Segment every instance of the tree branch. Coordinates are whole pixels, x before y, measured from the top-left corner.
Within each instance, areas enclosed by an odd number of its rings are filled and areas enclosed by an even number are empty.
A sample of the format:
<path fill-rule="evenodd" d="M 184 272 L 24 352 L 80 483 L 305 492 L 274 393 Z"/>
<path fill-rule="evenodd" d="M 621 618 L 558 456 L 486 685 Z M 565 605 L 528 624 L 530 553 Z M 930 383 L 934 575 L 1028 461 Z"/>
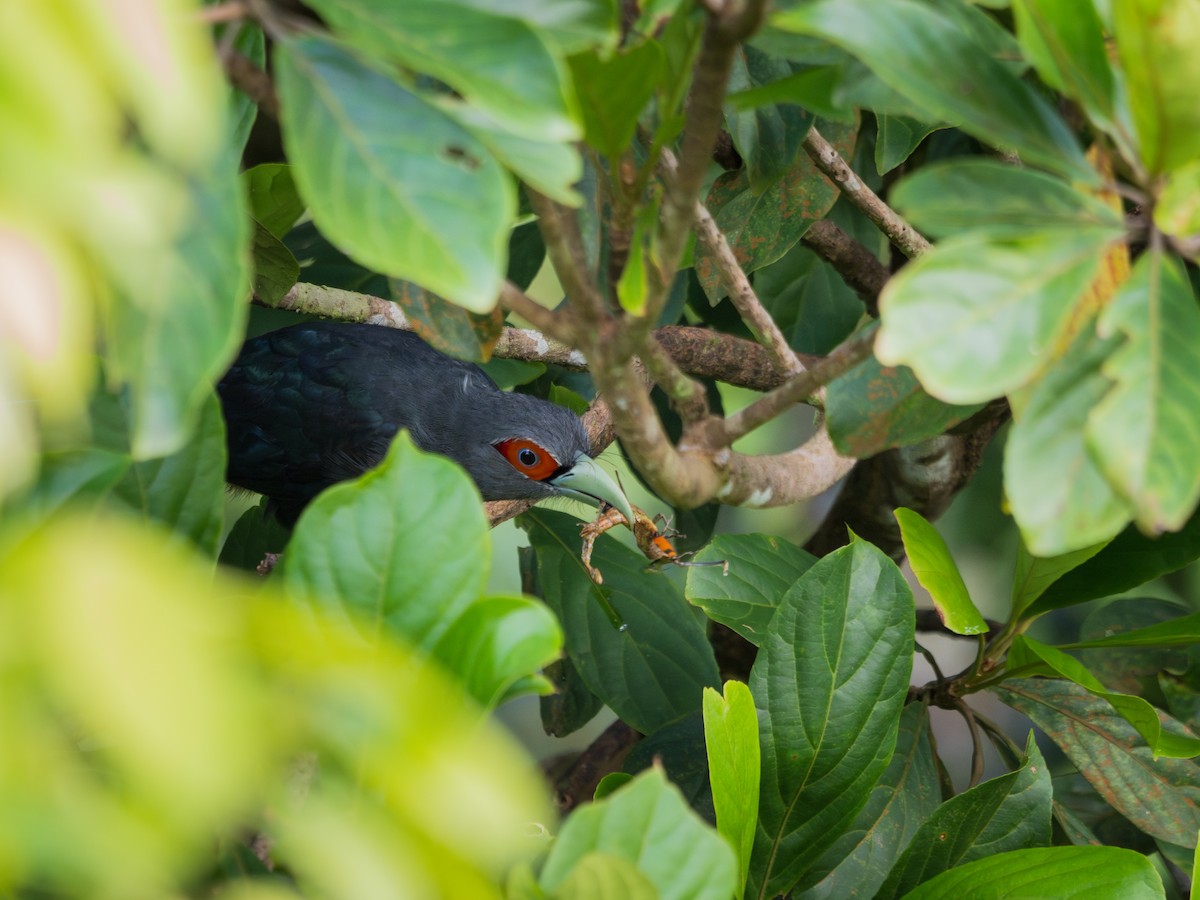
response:
<path fill-rule="evenodd" d="M 911 258 L 931 249 L 931 244 L 862 182 L 833 146 L 831 146 L 813 126 L 804 140 L 803 147 L 821 171 L 836 184 L 848 200 L 864 212 L 900 251 Z"/>
<path fill-rule="evenodd" d="M 827 218 L 812 223 L 800 241 L 833 267 L 851 289 L 855 290 L 867 307 L 867 312 L 873 317 L 878 317 L 878 298 L 890 276 L 888 269 L 869 249 L 857 241 Z"/>

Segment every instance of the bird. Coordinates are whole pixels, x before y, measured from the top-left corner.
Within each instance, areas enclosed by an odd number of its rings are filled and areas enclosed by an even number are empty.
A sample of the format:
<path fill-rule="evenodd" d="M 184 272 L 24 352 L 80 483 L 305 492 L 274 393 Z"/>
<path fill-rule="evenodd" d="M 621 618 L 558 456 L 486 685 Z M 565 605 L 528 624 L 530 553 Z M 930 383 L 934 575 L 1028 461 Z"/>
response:
<path fill-rule="evenodd" d="M 305 507 L 325 488 L 363 474 L 381 462 L 397 432 L 406 428 L 419 448 L 450 458 L 466 470 L 485 500 L 542 499 L 564 496 L 619 509 L 633 521 L 633 511 L 621 487 L 593 458 L 587 433 L 576 413 L 535 396 L 502 391 L 480 367 L 444 355 L 413 333 L 374 325 L 316 321 L 289 326 L 247 340 L 217 389 L 226 424 L 227 483 L 266 496 L 268 509 L 284 526 L 292 527 Z"/>

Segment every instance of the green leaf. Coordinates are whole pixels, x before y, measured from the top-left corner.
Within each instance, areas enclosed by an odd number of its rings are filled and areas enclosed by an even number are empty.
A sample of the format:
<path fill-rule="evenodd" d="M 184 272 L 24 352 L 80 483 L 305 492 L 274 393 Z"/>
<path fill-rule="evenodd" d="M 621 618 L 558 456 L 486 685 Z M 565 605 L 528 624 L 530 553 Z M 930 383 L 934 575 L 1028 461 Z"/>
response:
<path fill-rule="evenodd" d="M 513 229 L 509 241 L 507 278 L 522 290 L 526 290 L 532 282 L 541 268 L 545 258 L 545 246 L 536 221 L 530 221 Z"/>
<path fill-rule="evenodd" d="M 663 48 L 656 41 L 646 40 L 608 55 L 594 51 L 572 57 L 569 62 L 576 92 L 580 98 L 586 142 L 608 158 L 615 160 L 631 146 L 640 115 L 654 94 L 664 68 Z"/>
<path fill-rule="evenodd" d="M 304 212 L 305 206 L 299 195 L 294 179 L 292 165 L 266 162 L 241 173 L 241 181 L 247 194 L 251 216 L 277 238 L 282 239 L 292 228 Z"/>
<path fill-rule="evenodd" d="M 852 333 L 863 315 L 865 308 L 857 293 L 847 285 L 835 269 L 805 246 L 798 244 L 787 251 L 781 259 L 754 273 L 754 287 L 761 301 L 787 339 L 789 346 L 801 353 L 826 354 Z"/>
<path fill-rule="evenodd" d="M 869 799 L 849 828 L 826 852 L 791 895 L 795 900 L 835 900 L 852 895 L 871 896 L 881 886 L 893 864 L 921 825 L 939 805 L 942 794 L 932 745 L 928 707 L 913 702 L 905 707 L 901 717 L 896 748 L 888 767 L 872 790 Z"/>
<path fill-rule="evenodd" d="M 564 142 L 581 137 L 573 109 L 564 90 L 565 80 L 561 61 L 533 27 L 499 9 L 489 10 L 467 0 L 407 0 L 403 3 L 381 3 L 370 0 L 313 0 L 312 5 L 332 28 L 359 51 L 381 60 L 433 76 L 462 95 L 468 103 L 481 109 L 505 129 L 516 134 L 535 134 L 545 141 Z M 419 136 L 421 129 L 414 122 L 411 126 Z"/>
<path fill-rule="evenodd" d="M 760 534 L 721 534 L 696 554 L 695 561 L 725 561 L 729 563 L 729 575 L 725 575 L 721 567 L 688 567 L 685 592 L 688 602 L 701 608 L 712 619 L 732 629 L 756 646 L 760 646 L 777 607 L 790 588 L 816 561 L 815 557 L 781 538 Z"/>
<path fill-rule="evenodd" d="M 783 177 L 764 191 L 755 191 L 744 169 L 722 175 L 713 184 L 705 202 L 745 272 L 752 272 L 778 260 L 796 244 L 813 221 L 824 217 L 838 198 L 838 191 L 806 154 L 799 154 Z M 695 266 L 697 275 L 710 301 L 718 301 L 726 293 L 715 262 L 705 249 L 697 248 Z M 851 154 L 857 137 L 858 125 L 817 121 L 822 133 L 845 157 Z"/>
<path fill-rule="evenodd" d="M 881 175 L 887 174 L 904 162 L 928 135 L 945 126 L 935 123 L 928 123 L 903 115 L 876 113 L 878 131 L 875 148 L 875 160 L 877 172 Z"/>
<path fill-rule="evenodd" d="M 1050 840 L 1052 789 L 1050 773 L 1030 732 L 1026 746 L 1026 759 L 1017 770 L 982 783 L 942 803 L 918 829 L 876 896 L 880 900 L 889 900 L 904 896 L 919 884 L 956 866 L 1005 852 L 1046 845 Z"/>
<path fill-rule="evenodd" d="M 1200 154 L 1200 111 L 1188 86 L 1200 79 L 1200 62 L 1193 51 L 1200 39 L 1200 8 L 1188 0 L 1116 0 L 1111 5 L 1112 25 L 1111 34 L 1116 43 L 1123 71 L 1128 106 L 1138 133 L 1142 160 L 1152 175 L 1169 172 L 1196 159 Z"/>
<path fill-rule="evenodd" d="M 419 451 L 405 432 L 396 437 L 383 464 L 355 480 L 338 484 L 319 495 L 300 516 L 283 563 L 284 584 L 293 597 L 336 620 L 350 620 L 367 641 L 382 633 L 401 637 L 414 646 L 425 649 L 434 647 L 483 592 L 491 551 L 488 529 L 477 490 L 464 471 L 448 459 Z"/>
<path fill-rule="evenodd" d="M 758 720 L 754 700 L 748 687 L 742 682 L 726 681 L 723 696 L 710 688 L 704 689 L 703 708 L 705 740 L 717 827 L 719 832 L 736 851 L 738 862 L 736 897 L 741 900 L 749 868 L 757 821 L 761 764 L 758 737 Z"/>
<path fill-rule="evenodd" d="M 1008 68 L 989 54 L 977 35 L 963 29 L 955 17 L 939 9 L 907 0 L 880 4 L 867 0 L 825 0 L 778 12 L 772 19 L 773 26 L 823 38 L 851 52 L 889 86 L 925 111 L 924 119 L 958 124 L 963 130 L 993 146 L 1016 149 L 1026 161 L 1093 184 L 1097 177 L 1085 160 L 1074 136 L 1049 103 Z"/>
<path fill-rule="evenodd" d="M 705 724 L 702 710 L 697 710 L 684 718 L 658 729 L 655 733 L 636 743 L 625 759 L 623 767 L 625 772 L 635 775 L 654 767 L 660 767 L 672 783 L 679 789 L 690 808 L 708 822 L 716 822 L 716 816 L 709 773 L 710 769 L 705 747 Z"/>
<path fill-rule="evenodd" d="M 1186 237 L 1200 233 L 1200 161 L 1178 167 L 1170 174 L 1155 203 L 1153 213 L 1155 225 L 1167 234 Z"/>
<path fill-rule="evenodd" d="M 813 114 L 800 106 L 785 102 L 759 106 L 744 112 L 728 102 L 724 106 L 729 135 L 744 162 L 751 190 L 757 193 L 763 192 L 786 173 L 791 166 L 814 119 Z M 789 77 L 792 73 L 792 66 L 781 58 L 773 57 L 754 47 L 745 45 L 736 52 L 728 86 L 729 93 L 750 90 Z"/>
<path fill-rule="evenodd" d="M 734 892 L 737 865 L 731 848 L 689 808 L 677 789 L 666 780 L 660 769 L 652 768 L 606 798 L 576 809 L 565 822 L 548 855 L 538 880 L 543 888 L 554 893 L 569 879 L 574 868 L 591 853 L 611 854 L 633 864 L 653 886 L 661 900 L 727 900 Z"/>
<path fill-rule="evenodd" d="M 1068 758 L 1106 802 L 1147 834 L 1183 846 L 1193 846 L 1200 826 L 1200 770 L 1193 761 L 1163 757 L 1156 759 L 1136 730 L 1105 701 L 1072 682 L 1056 679 L 1010 679 L 994 691 L 1006 703 L 1027 715 L 1060 746 Z M 1163 715 L 1163 721 L 1173 721 Z"/>
<path fill-rule="evenodd" d="M 1124 228 L 1122 217 L 1101 200 L 1076 190 L 1058 177 L 985 159 L 957 159 L 933 164 L 922 168 L 896 185 L 888 199 L 918 228 L 934 237 L 947 238 L 967 232 L 997 238 L 1022 238 L 1034 233 L 1061 231 L 1076 233 L 1082 231 L 1113 239 L 1121 238 Z"/>
<path fill-rule="evenodd" d="M 1112 383 L 1100 372 L 1116 341 L 1097 338 L 1092 322 L 1085 325 L 1062 358 L 1027 390 L 1012 398 L 1014 423 L 1006 446 L 1004 476 L 1007 495 L 1024 542 L 1031 553 L 1044 557 L 1056 557 L 1082 550 L 1111 539 L 1130 520 L 1129 506 L 1112 490 L 1088 449 L 1085 428 L 1096 403 L 1109 392 Z M 1046 608 L 1043 602 L 1036 602 L 1027 613 L 1036 615 Z"/>
<path fill-rule="evenodd" d="M 646 735 L 701 708 L 703 687 L 720 685 L 718 670 L 702 624 L 688 608 L 677 585 L 668 577 L 645 573 L 645 560 L 635 551 L 605 535 L 596 542 L 591 562 L 603 573 L 604 585 L 593 584 L 580 561 L 579 521 L 569 516 L 534 508 L 519 520 L 537 554 L 539 588 L 562 624 L 567 654 L 589 689 L 635 729 Z"/>
<path fill-rule="evenodd" d="M 1075 649 L 1115 647 L 1184 646 L 1200 643 L 1200 613 L 1183 616 L 1153 625 L 1113 634 L 1109 636 L 1060 645 L 1060 649 Z"/>
<path fill-rule="evenodd" d="M 494 307 L 502 275 L 509 227 L 516 210 L 514 187 L 492 155 L 461 125 L 384 74 L 367 67 L 332 42 L 306 36 L 276 45 L 275 58 L 285 144 L 297 181 L 319 228 L 360 262 L 380 272 L 417 283 L 473 311 L 484 312 Z M 470 198 L 471 202 L 450 202 L 449 198 Z"/>
<path fill-rule="evenodd" d="M 799 71 L 792 71 L 792 66 L 788 66 L 788 74 L 760 85 L 729 92 L 725 97 L 726 112 L 741 113 L 776 104 L 791 104 L 827 119 L 851 123 L 856 113 L 853 108 L 839 100 L 838 93 L 843 68 L 836 65 L 809 66 Z"/>
<path fill-rule="evenodd" d="M 911 366 L 926 391 L 949 403 L 969 404 L 990 400 L 1025 385 L 1049 360 L 1077 304 L 1099 269 L 1104 247 L 1113 237 L 1106 230 L 1099 229 L 1042 233 L 998 243 L 971 235 L 950 239 L 910 263 L 888 281 L 880 298 L 882 325 L 874 351 L 882 364 Z"/>
<path fill-rule="evenodd" d="M 658 900 L 659 895 L 651 881 L 629 860 L 611 853 L 591 852 L 584 855 L 575 865 L 553 894 L 555 900 L 637 900 Z"/>
<path fill-rule="evenodd" d="M 227 149 L 207 170 L 194 173 L 185 181 L 183 224 L 174 237 L 148 255 L 145 246 L 121 247 L 104 260 L 116 285 L 117 299 L 105 306 L 105 363 L 112 382 L 128 384 L 131 445 L 135 460 L 172 455 L 186 443 L 214 383 L 227 366 L 243 336 L 249 287 L 248 222 L 236 173 L 236 160 Z"/>
<path fill-rule="evenodd" d="M 926 393 L 910 369 L 905 366 L 883 366 L 873 355 L 829 383 L 826 398 L 826 422 L 832 442 L 841 454 L 865 459 L 888 449 L 917 443 L 937 436 L 982 409 L 984 403 L 961 406 L 944 403 Z"/>
<path fill-rule="evenodd" d="M 555 692 L 551 695 L 541 697 L 539 707 L 543 730 L 552 737 L 564 737 L 576 731 L 592 720 L 603 707 L 603 701 L 591 692 L 569 658 L 562 658 L 544 669 L 543 676 L 549 680 Z"/>
<path fill-rule="evenodd" d="M 200 410 L 200 417 L 189 441 L 173 454 L 165 457 L 134 462 L 113 489 L 114 495 L 148 520 L 160 522 L 179 535 L 188 539 L 206 554 L 215 557 L 223 523 L 226 448 L 224 422 L 215 393 L 210 390 Z M 114 398 L 98 414 L 108 419 L 108 426 L 121 427 L 127 421 L 128 407 Z"/>
<path fill-rule="evenodd" d="M 918 887 L 905 896 L 904 900 L 961 900 L 964 896 L 977 900 L 1006 900 L 1017 897 L 1119 897 L 1123 900 L 1164 900 L 1163 885 L 1148 859 L 1139 852 L 1115 847 L 1050 847 L 1019 850 L 988 857 L 943 873 Z"/>
<path fill-rule="evenodd" d="M 762 749 L 761 803 L 750 876 L 750 889 L 761 898 L 789 891 L 852 822 L 893 755 L 899 719 L 910 676 L 914 630 L 913 596 L 895 564 L 873 546 L 858 539 L 820 560 L 786 593 L 771 624 L 751 673 L 750 687 L 760 710 L 760 742 Z"/>
<path fill-rule="evenodd" d="M 246 510 L 233 525 L 225 539 L 218 560 L 221 565 L 254 572 L 267 553 L 282 553 L 290 537 L 290 530 L 280 524 L 276 518 L 268 513 L 268 501 L 264 498 L 260 503 Z"/>
<path fill-rule="evenodd" d="M 295 258 L 283 242 L 258 221 L 254 221 L 253 259 L 254 279 L 254 295 L 270 306 L 277 306 L 279 302 L 299 279 L 300 267 Z"/>
<path fill-rule="evenodd" d="M 1056 582 L 1034 604 L 1028 612 L 1036 614 L 1124 592 L 1181 568 L 1200 556 L 1200 514 L 1195 514 L 1181 530 L 1151 538 L 1144 535 L 1134 527 L 1127 528 L 1108 544 L 1099 554 Z"/>
<path fill-rule="evenodd" d="M 1011 618 L 1015 620 L 1021 617 L 1038 598 L 1042 596 L 1059 578 L 1086 562 L 1106 547 L 1110 541 L 1103 541 L 1080 549 L 1052 557 L 1036 557 L 1030 553 L 1023 542 L 1019 543 L 1011 596 Z"/>
<path fill-rule="evenodd" d="M 1105 46 L 1104 26 L 1091 0 L 1068 6 L 1049 0 L 1014 0 L 1013 13 L 1021 49 L 1046 84 L 1081 104 L 1090 120 L 1116 139 L 1125 156 L 1135 149 L 1133 137 L 1126 129 L 1128 123 L 1119 122 L 1115 107 L 1116 84 Z"/>
<path fill-rule="evenodd" d="M 1189 669 L 1194 650 L 1164 646 L 1136 647 L 1107 646 L 1102 649 L 1085 649 L 1076 656 L 1109 690 L 1155 698 L 1155 705 L 1162 707 L 1157 696 L 1158 676 L 1162 673 L 1180 673 L 1181 680 L 1190 681 Z M 1079 627 L 1077 642 L 1111 638 L 1117 640 L 1131 632 L 1177 620 L 1193 611 L 1191 607 L 1182 603 L 1148 597 L 1123 597 L 1104 604 L 1094 605 Z M 1181 623 L 1183 632 L 1188 630 L 1188 623 Z M 1190 722 L 1191 717 L 1181 717 L 1181 721 Z M 1060 645 L 1058 649 L 1072 649 Z M 1169 702 L 1165 708 L 1171 711 Z"/>
<path fill-rule="evenodd" d="M 542 604 L 525 597 L 486 597 L 471 605 L 457 618 L 432 649 L 432 656 L 458 677 L 467 691 L 484 707 L 494 707 L 525 693 L 549 694 L 554 688 L 543 676 L 527 677 L 559 657 L 562 649 L 562 633 L 555 616 Z"/>
<path fill-rule="evenodd" d="M 1116 711 L 1137 730 L 1149 746 L 1155 757 L 1188 758 L 1200 755 L 1200 738 L 1164 730 L 1159 720 L 1157 710 L 1145 699 L 1133 695 L 1111 692 L 1079 662 L 1062 651 L 1023 635 L 1017 635 L 1006 663 L 1011 670 L 1017 670 L 1038 661 L 1045 664 L 1053 674 L 1071 681 L 1109 702 Z"/>
<path fill-rule="evenodd" d="M 1200 312 L 1186 273 L 1176 259 L 1151 249 L 1136 262 L 1130 276 L 1101 313 L 1097 328 L 1103 338 L 1120 332 L 1126 339 L 1103 365 L 1103 373 L 1116 382 L 1111 392 L 1094 409 L 1087 426 L 1088 445 L 1112 486 L 1133 506 L 1136 523 L 1148 534 L 1180 529 L 1200 502 L 1200 466 L 1195 466 L 1195 449 L 1200 443 L 1200 422 L 1195 413 L 1200 397 Z"/>
<path fill-rule="evenodd" d="M 618 4 L 615 0 L 513 0 L 457 0 L 458 4 L 491 11 L 522 20 L 544 37 L 567 53 L 573 53 L 599 45 L 611 45 L 618 37 Z"/>
<path fill-rule="evenodd" d="M 26 493 L 19 495 L 11 508 L 26 511 L 37 519 L 45 519 L 56 510 L 66 505 L 85 506 L 88 502 L 99 503 L 126 474 L 132 464 L 128 452 L 115 452 L 105 448 L 91 447 L 86 449 L 48 452 L 43 455 L 39 468 L 37 480 Z"/>
<path fill-rule="evenodd" d="M 972 600 L 956 564 L 944 540 L 935 528 L 918 513 L 903 507 L 894 511 L 906 553 L 915 576 L 920 584 L 928 591 L 943 625 L 955 634 L 969 635 L 986 633 L 987 625 Z"/>
<path fill-rule="evenodd" d="M 498 307 L 487 313 L 476 313 L 455 305 L 441 297 L 411 282 L 391 279 L 389 283 L 392 297 L 401 307 L 411 323 L 414 331 L 433 347 L 456 358 L 479 363 L 487 361 L 504 327 L 504 313 Z"/>

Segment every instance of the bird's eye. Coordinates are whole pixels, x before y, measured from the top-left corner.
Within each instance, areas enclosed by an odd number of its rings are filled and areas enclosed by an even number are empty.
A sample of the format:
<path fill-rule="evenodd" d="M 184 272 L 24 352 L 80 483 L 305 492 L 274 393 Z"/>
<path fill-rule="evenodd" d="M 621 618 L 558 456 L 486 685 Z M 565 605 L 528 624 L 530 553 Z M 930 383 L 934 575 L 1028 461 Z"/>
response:
<path fill-rule="evenodd" d="M 553 455 L 535 443 L 525 439 L 511 439 L 498 442 L 494 446 L 515 469 L 528 477 L 539 481 L 550 477 L 559 469 L 559 464 Z"/>

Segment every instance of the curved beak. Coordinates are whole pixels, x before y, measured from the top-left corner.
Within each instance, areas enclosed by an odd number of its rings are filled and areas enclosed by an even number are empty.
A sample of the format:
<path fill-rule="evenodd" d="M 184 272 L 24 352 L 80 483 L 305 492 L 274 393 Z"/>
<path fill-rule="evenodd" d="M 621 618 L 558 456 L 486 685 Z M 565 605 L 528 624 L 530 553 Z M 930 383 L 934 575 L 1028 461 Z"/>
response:
<path fill-rule="evenodd" d="M 631 528 L 635 517 L 631 505 L 615 480 L 592 458 L 581 453 L 574 461 L 569 469 L 547 482 L 565 494 L 596 505 L 606 503 L 621 511 Z"/>

